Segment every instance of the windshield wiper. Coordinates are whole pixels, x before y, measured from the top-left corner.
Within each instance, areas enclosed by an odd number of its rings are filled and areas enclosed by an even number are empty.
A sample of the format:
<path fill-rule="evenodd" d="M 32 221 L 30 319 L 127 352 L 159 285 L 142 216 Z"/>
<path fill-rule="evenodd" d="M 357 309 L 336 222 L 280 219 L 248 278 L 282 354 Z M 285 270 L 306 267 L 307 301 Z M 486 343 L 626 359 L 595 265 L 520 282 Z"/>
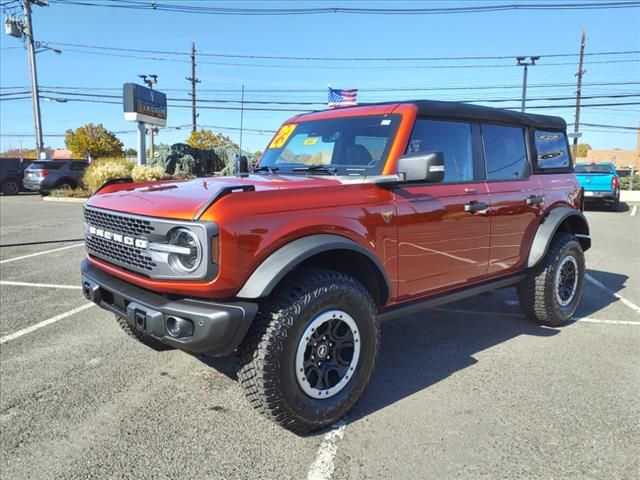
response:
<path fill-rule="evenodd" d="M 300 167 L 294 167 L 292 171 L 303 171 L 312 172 L 323 171 L 332 175 L 337 175 L 338 170 L 337 167 L 329 165 L 323 165 L 320 164 L 316 165 L 312 165 Z"/>
<path fill-rule="evenodd" d="M 266 165 L 262 165 L 264 166 L 259 166 L 252 169 L 252 173 L 265 172 L 265 171 L 271 174 L 279 170 L 279 167 L 272 166 Z"/>

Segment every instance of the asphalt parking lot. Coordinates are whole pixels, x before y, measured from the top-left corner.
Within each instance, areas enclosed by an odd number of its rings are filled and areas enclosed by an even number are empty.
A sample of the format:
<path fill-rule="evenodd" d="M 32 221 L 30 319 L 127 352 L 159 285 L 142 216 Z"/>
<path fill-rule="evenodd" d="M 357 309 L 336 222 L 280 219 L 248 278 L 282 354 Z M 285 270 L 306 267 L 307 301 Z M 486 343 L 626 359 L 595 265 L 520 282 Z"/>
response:
<path fill-rule="evenodd" d="M 39 196 L 0 197 L 0 477 L 8 479 L 35 478 L 144 478 L 297 479 L 398 478 L 475 479 L 514 478 L 637 479 L 640 475 L 640 215 L 629 209 L 616 213 L 596 209 L 586 213 L 591 225 L 594 246 L 587 254 L 589 280 L 575 321 L 557 330 L 528 324 L 520 314 L 513 288 L 383 324 L 381 352 L 371 385 L 347 419 L 330 430 L 302 438 L 263 419 L 249 407 L 235 378 L 234 360 L 197 358 L 178 351 L 154 351 L 125 336 L 109 313 L 89 305 L 80 292 L 79 264 L 83 256 L 80 204 L 43 202 Z"/>

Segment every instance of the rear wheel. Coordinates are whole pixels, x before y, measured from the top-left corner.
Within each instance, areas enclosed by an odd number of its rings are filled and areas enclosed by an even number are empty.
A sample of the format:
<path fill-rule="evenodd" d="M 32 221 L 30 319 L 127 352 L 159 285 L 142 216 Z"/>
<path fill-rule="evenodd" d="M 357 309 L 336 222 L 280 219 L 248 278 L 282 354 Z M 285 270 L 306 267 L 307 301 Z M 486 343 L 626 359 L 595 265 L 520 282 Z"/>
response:
<path fill-rule="evenodd" d="M 581 298 L 584 284 L 585 268 L 584 255 L 580 244 L 573 235 L 566 233 L 557 233 L 553 239 L 546 255 L 539 265 L 535 267 L 518 287 L 518 293 L 521 306 L 526 317 L 533 322 L 548 326 L 557 327 L 569 320 L 574 315 Z"/>
<path fill-rule="evenodd" d="M 17 195 L 19 192 L 20 188 L 18 182 L 14 180 L 7 180 L 2 183 L 2 185 L 1 190 L 4 195 Z"/>
<path fill-rule="evenodd" d="M 379 341 L 379 330 L 374 302 L 366 289 L 353 278 L 341 273 L 320 269 L 299 271 L 287 279 L 262 305 L 245 339 L 238 350 L 239 368 L 238 377 L 252 406 L 270 419 L 296 433 L 304 433 L 328 426 L 346 414 L 360 397 L 366 386 L 373 370 Z"/>
<path fill-rule="evenodd" d="M 75 184 L 70 181 L 64 180 L 56 184 L 56 189 L 66 190 L 70 190 L 74 188 L 75 188 Z"/>
<path fill-rule="evenodd" d="M 612 211 L 617 212 L 620 210 L 620 195 L 618 192 L 618 194 L 614 201 L 611 205 L 610 207 Z"/>

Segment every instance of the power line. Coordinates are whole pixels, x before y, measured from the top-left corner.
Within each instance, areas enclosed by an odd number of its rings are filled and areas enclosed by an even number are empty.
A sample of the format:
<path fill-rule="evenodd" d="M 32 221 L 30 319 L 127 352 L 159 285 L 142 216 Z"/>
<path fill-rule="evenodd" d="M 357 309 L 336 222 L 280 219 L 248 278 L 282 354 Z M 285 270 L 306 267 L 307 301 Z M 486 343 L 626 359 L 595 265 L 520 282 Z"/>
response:
<path fill-rule="evenodd" d="M 489 56 L 450 56 L 428 57 L 328 57 L 306 56 L 264 55 L 250 54 L 197 52 L 201 56 L 227 58 L 280 60 L 315 61 L 386 61 L 433 61 L 456 60 L 511 60 L 517 56 L 516 54 Z M 185 51 L 126 48 L 62 42 L 46 42 L 49 44 L 64 47 L 72 47 L 101 50 L 136 53 L 167 55 L 190 56 L 189 52 Z M 622 50 L 624 51 L 587 52 L 584 56 L 603 56 L 639 54 L 640 50 Z M 572 53 L 552 53 L 540 55 L 541 57 L 549 58 L 576 57 L 580 54 Z"/>
<path fill-rule="evenodd" d="M 634 1 L 627 1 L 552 3 L 528 3 L 485 5 L 465 5 L 453 7 L 415 8 L 342 7 L 338 6 L 327 7 L 282 8 L 263 8 L 211 7 L 207 6 L 170 3 L 158 1 L 153 2 L 132 0 L 128 1 L 116 0 L 89 1 L 85 0 L 51 0 L 52 3 L 67 5 L 153 11 L 159 11 L 177 13 L 248 16 L 280 16 L 303 15 L 342 14 L 393 15 L 436 15 L 493 12 L 499 11 L 528 10 L 556 11 L 561 10 L 590 10 L 636 8 L 640 6 L 640 2 Z"/>

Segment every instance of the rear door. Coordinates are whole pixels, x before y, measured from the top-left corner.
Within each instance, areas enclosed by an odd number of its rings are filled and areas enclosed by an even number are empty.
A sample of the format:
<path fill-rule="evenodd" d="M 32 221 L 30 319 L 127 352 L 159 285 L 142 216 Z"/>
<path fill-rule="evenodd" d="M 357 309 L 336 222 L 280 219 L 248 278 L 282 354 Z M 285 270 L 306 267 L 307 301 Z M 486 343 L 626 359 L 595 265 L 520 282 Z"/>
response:
<path fill-rule="evenodd" d="M 526 128 L 517 126 L 488 124 L 482 124 L 481 129 L 488 190 L 491 202 L 491 243 L 488 275 L 493 276 L 510 273 L 521 268 L 527 257 L 529 249 L 544 210 L 545 198 L 543 186 L 537 176 L 532 175 Z"/>
<path fill-rule="evenodd" d="M 398 218 L 399 285 L 398 300 L 403 301 L 455 288 L 465 284 L 483 279 L 486 275 L 489 256 L 490 219 L 488 214 L 489 198 L 482 168 L 480 153 L 481 146 L 478 125 L 463 121 L 444 120 L 423 118 L 417 120 L 409 144 L 408 153 L 427 152 L 443 152 L 445 164 L 445 180 L 439 184 L 421 183 L 405 184 L 394 188 Z"/>

